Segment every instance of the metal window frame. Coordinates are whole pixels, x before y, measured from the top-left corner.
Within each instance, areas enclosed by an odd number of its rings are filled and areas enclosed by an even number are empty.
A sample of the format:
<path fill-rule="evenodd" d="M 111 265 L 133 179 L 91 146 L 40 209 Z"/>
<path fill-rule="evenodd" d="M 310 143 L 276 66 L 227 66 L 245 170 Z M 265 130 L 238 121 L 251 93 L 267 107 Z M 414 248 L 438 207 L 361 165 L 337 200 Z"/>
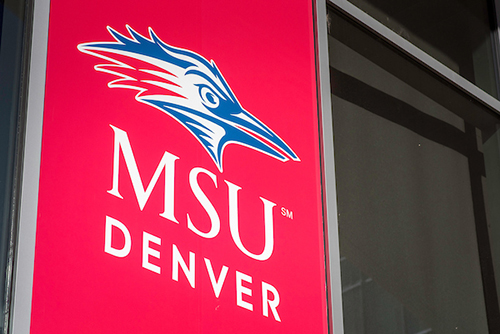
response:
<path fill-rule="evenodd" d="M 390 29 L 367 14 L 347 0 L 327 0 L 329 4 L 360 24 L 376 35 L 390 44 L 394 47 L 419 63 L 480 103 L 495 113 L 500 114 L 500 101 L 487 93 L 425 52 L 394 32 Z M 498 15 L 500 15 L 500 0 L 494 0 L 496 5 Z M 499 83 L 497 74 L 497 85 Z M 496 50 L 498 55 L 500 53 Z"/>
<path fill-rule="evenodd" d="M 331 320 L 330 327 L 330 332 L 336 334 L 344 334 L 340 261 L 337 205 L 336 182 L 334 155 L 333 117 L 332 112 L 328 47 L 327 7 L 326 0 L 316 0 L 317 32 L 317 37 L 318 77 L 320 94 L 321 114 L 322 149 L 324 200 L 326 208 L 327 234 L 327 258 L 328 282 L 329 286 L 328 293 Z"/>
<path fill-rule="evenodd" d="M 34 262 L 36 226 L 39 182 L 43 115 L 43 111 L 45 88 L 45 78 L 48 32 L 50 0 L 36 0 L 34 4 L 32 39 L 30 63 L 25 144 L 18 230 L 18 236 L 16 248 L 16 256 L 13 279 L 13 292 L 9 333 L 30 333 L 31 308 Z"/>

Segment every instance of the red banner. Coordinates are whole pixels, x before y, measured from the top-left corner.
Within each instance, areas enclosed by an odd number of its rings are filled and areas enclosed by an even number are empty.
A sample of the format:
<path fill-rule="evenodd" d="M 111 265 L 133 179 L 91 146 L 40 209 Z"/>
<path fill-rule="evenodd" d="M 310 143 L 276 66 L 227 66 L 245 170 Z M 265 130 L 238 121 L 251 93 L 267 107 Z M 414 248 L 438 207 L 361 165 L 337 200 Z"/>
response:
<path fill-rule="evenodd" d="M 315 71 L 313 4 L 309 1 L 51 1 L 39 201 L 37 226 L 31 333 L 327 333 L 326 281 L 319 150 L 317 83 Z"/>

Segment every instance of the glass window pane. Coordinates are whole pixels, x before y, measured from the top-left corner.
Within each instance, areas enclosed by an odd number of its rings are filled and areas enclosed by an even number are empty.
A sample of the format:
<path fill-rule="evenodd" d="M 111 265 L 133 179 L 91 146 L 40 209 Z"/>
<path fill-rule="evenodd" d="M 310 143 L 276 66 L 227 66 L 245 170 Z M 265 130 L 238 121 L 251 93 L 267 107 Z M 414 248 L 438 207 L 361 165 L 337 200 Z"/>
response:
<path fill-rule="evenodd" d="M 0 310 L 2 315 L 8 314 L 7 290 L 9 286 L 8 276 L 11 271 L 7 269 L 9 256 L 9 246 L 11 235 L 13 187 L 16 147 L 16 140 L 18 125 L 22 61 L 24 7 L 26 2 L 7 0 L 0 2 Z M 0 331 L 4 332 L 4 320 L 3 316 L 0 325 Z"/>
<path fill-rule="evenodd" d="M 334 129 L 344 316 L 346 334 L 427 333 L 500 333 L 497 288 L 494 272 L 500 272 L 500 130 L 500 117 L 355 24 L 331 11 L 329 45 Z"/>
<path fill-rule="evenodd" d="M 491 31 L 492 27 L 489 12 L 488 0 L 422 0 L 418 1 L 408 0 L 349 0 L 349 1 L 392 30 L 490 94 L 498 98 L 497 85 L 495 81 L 495 71 Z"/>

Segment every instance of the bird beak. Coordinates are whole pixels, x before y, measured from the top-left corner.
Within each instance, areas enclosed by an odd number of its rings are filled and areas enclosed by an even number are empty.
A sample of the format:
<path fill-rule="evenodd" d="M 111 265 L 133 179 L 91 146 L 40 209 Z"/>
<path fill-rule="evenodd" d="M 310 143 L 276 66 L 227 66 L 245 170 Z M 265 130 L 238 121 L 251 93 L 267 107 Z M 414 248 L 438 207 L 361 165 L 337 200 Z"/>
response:
<path fill-rule="evenodd" d="M 262 144 L 258 149 L 269 155 L 270 155 L 282 161 L 286 161 L 290 159 L 296 161 L 301 161 L 298 157 L 287 144 L 268 127 L 263 123 L 244 109 L 239 113 L 230 115 L 235 118 L 233 125 Z"/>

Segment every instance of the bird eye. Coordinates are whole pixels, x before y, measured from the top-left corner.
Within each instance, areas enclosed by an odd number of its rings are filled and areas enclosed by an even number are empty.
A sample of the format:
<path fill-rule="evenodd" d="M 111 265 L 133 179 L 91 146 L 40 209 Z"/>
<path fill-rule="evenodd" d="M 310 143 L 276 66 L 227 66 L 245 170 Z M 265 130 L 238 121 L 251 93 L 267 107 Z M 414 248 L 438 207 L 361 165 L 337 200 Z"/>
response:
<path fill-rule="evenodd" d="M 215 108 L 219 106 L 219 97 L 209 88 L 205 86 L 204 86 L 200 88 L 200 94 L 202 101 L 207 107 L 211 108 Z"/>

